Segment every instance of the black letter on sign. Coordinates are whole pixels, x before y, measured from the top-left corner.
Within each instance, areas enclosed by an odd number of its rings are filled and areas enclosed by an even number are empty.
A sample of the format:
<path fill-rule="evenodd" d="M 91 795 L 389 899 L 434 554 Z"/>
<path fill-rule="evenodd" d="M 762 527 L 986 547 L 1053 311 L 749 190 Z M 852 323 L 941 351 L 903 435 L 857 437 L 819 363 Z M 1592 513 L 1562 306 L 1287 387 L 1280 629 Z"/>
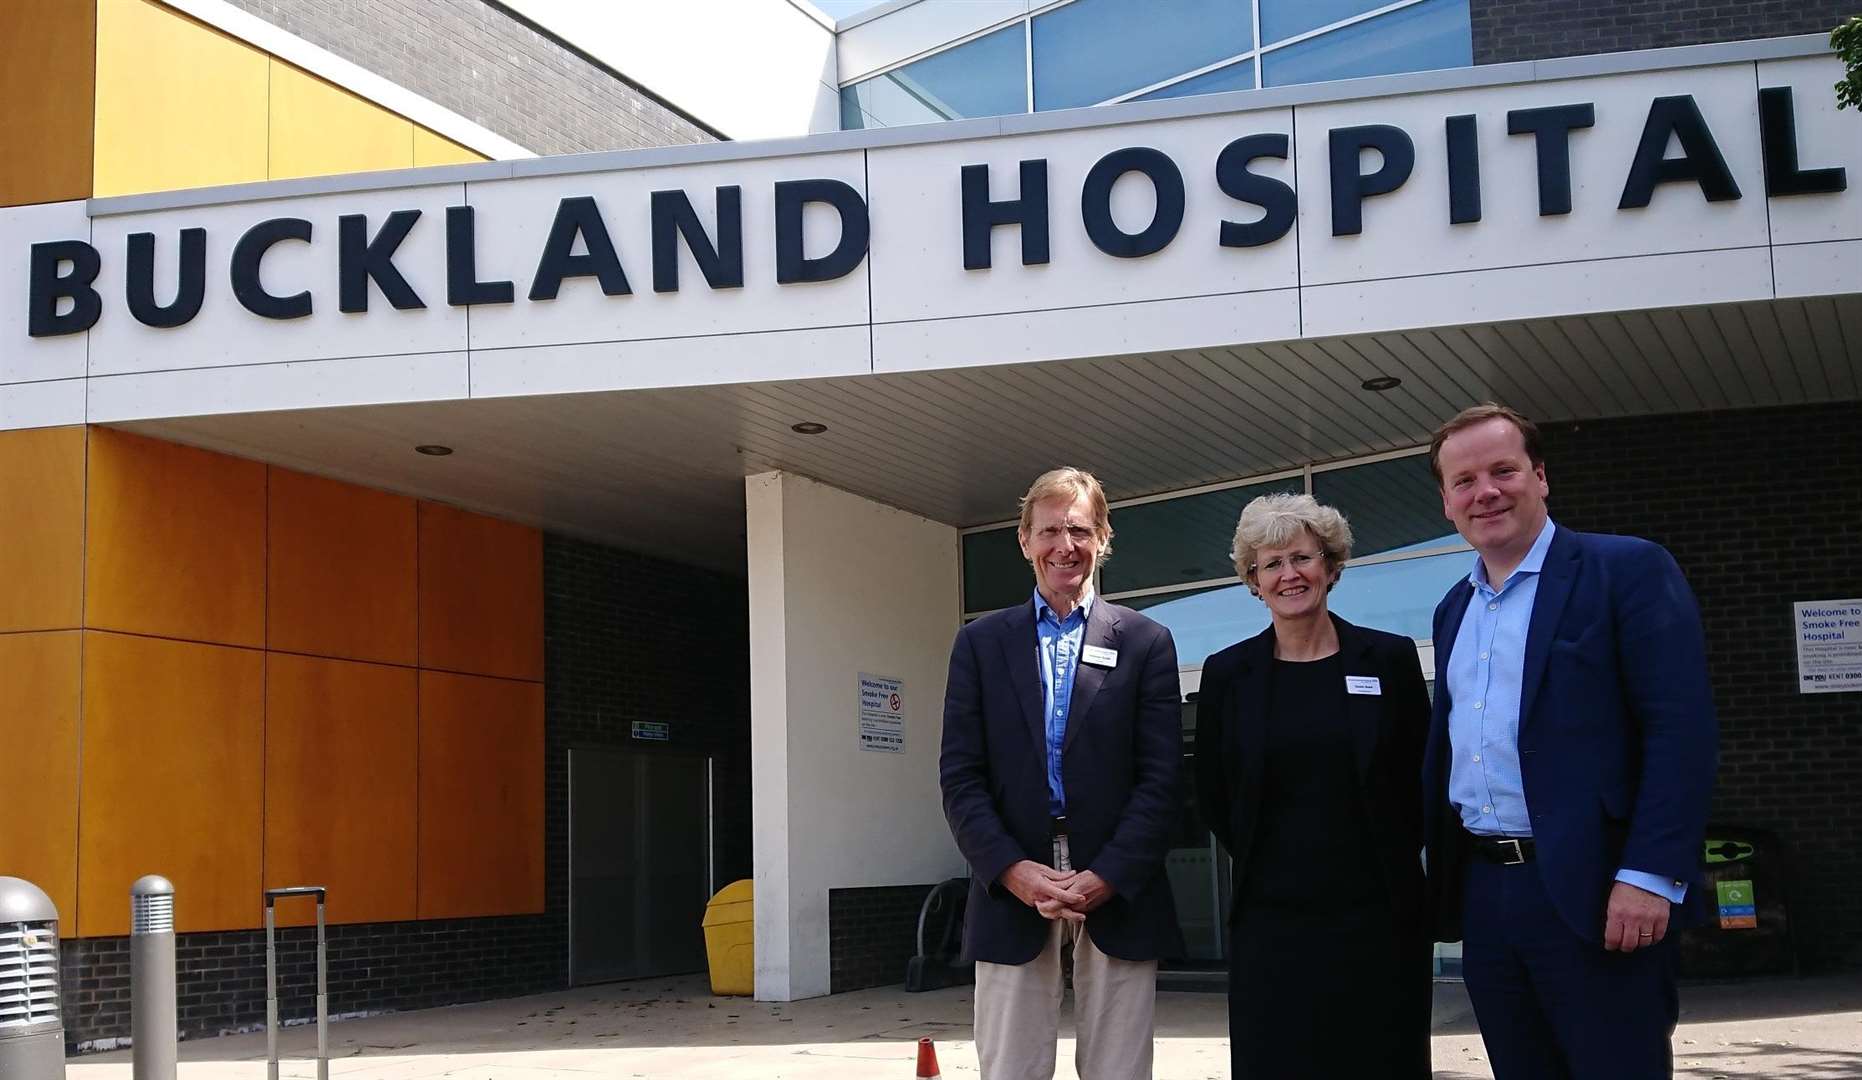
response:
<path fill-rule="evenodd" d="M 774 191 L 777 243 L 777 282 L 781 284 L 827 281 L 848 275 L 865 259 L 870 237 L 870 224 L 867 205 L 855 189 L 842 181 L 829 178 L 776 182 Z M 811 259 L 805 255 L 803 229 L 805 205 L 811 202 L 826 203 L 835 209 L 841 221 L 841 235 L 835 248 L 826 255 Z"/>
<path fill-rule="evenodd" d="M 1261 206 L 1266 213 L 1260 220 L 1248 223 L 1221 221 L 1219 233 L 1221 247 L 1260 247 L 1280 239 L 1293 227 L 1297 213 L 1297 198 L 1294 190 L 1281 180 L 1252 173 L 1247 166 L 1257 158 L 1266 157 L 1285 159 L 1289 152 L 1289 137 L 1285 134 L 1260 134 L 1235 139 L 1223 149 L 1216 162 L 1216 177 L 1219 188 L 1231 198 Z"/>
<path fill-rule="evenodd" d="M 514 296 L 514 287 L 511 281 L 479 281 L 476 272 L 475 207 L 468 205 L 447 207 L 447 240 L 448 304 L 452 306 L 512 303 Z"/>
<path fill-rule="evenodd" d="M 1696 180 L 1708 202 L 1739 200 L 1741 193 L 1691 94 L 1657 98 L 1653 100 L 1619 205 L 1619 209 L 1648 207 L 1656 184 L 1678 181 Z M 1670 160 L 1663 156 L 1671 137 L 1678 138 L 1683 155 Z"/>
<path fill-rule="evenodd" d="M 1049 260 L 1049 220 L 1046 159 L 1023 160 L 1019 166 L 1019 198 L 992 202 L 989 198 L 989 167 L 985 164 L 964 165 L 961 170 L 962 225 L 964 264 L 966 270 L 991 268 L 991 236 L 994 226 L 1013 224 L 1019 226 L 1023 265 L 1047 264 Z"/>
<path fill-rule="evenodd" d="M 1781 196 L 1840 192 L 1846 190 L 1846 170 L 1840 166 L 1806 170 L 1799 167 L 1792 87 L 1766 87 L 1759 91 L 1760 119 L 1767 195 Z"/>
<path fill-rule="evenodd" d="M 677 292 L 679 268 L 677 241 L 681 234 L 711 289 L 742 287 L 744 283 L 742 245 L 741 190 L 736 186 L 721 186 L 716 189 L 716 209 L 719 241 L 713 246 L 689 199 L 682 190 L 653 191 L 650 198 L 654 292 Z"/>
<path fill-rule="evenodd" d="M 1405 130 L 1387 125 L 1366 125 L 1329 131 L 1329 153 L 1331 180 L 1332 230 L 1333 236 L 1356 235 L 1362 233 L 1362 202 L 1364 198 L 1389 193 L 1402 185 L 1410 176 L 1414 163 L 1413 143 Z M 1360 152 L 1366 148 L 1376 149 L 1383 161 L 1375 173 L 1360 174 Z"/>
<path fill-rule="evenodd" d="M 1568 215 L 1572 210 L 1569 140 L 1571 130 L 1594 127 L 1594 107 L 1592 103 L 1575 104 L 1508 111 L 1508 130 L 1510 135 L 1534 134 L 1537 159 L 1540 216 Z"/>
<path fill-rule="evenodd" d="M 344 312 L 367 312 L 369 297 L 368 283 L 372 278 L 396 310 L 423 309 L 425 305 L 393 264 L 392 256 L 422 212 L 416 209 L 393 211 L 373 240 L 368 239 L 366 215 L 356 214 L 339 216 L 339 309 Z"/>
<path fill-rule="evenodd" d="M 30 255 L 28 312 L 28 334 L 33 337 L 58 336 L 86 331 L 96 324 L 101 312 L 101 298 L 91 286 L 99 274 L 101 263 L 98 253 L 88 243 L 72 240 L 32 244 Z M 73 309 L 62 315 L 57 312 L 59 301 L 69 298 L 73 301 Z M 64 261 L 73 264 L 70 274 L 59 274 L 59 267 Z"/>
<path fill-rule="evenodd" d="M 267 293 L 262 285 L 260 270 L 262 259 L 273 245 L 286 239 L 310 242 L 313 228 L 308 220 L 294 218 L 280 218 L 261 222 L 247 231 L 236 244 L 231 258 L 230 273 L 232 287 L 239 302 L 251 312 L 266 318 L 283 320 L 309 316 L 313 309 L 311 294 L 307 290 L 283 298 Z"/>
<path fill-rule="evenodd" d="M 1166 155 L 1152 147 L 1129 147 L 1109 153 L 1099 160 L 1088 173 L 1082 188 L 1082 218 L 1089 237 L 1096 247 L 1107 254 L 1122 258 L 1136 258 L 1155 253 L 1172 241 L 1179 230 L 1185 210 L 1184 184 L 1178 166 Z M 1155 191 L 1155 209 L 1152 221 L 1143 231 L 1133 234 L 1124 233 L 1114 221 L 1110 206 L 1111 192 L 1117 181 L 1129 172 L 1141 172 L 1150 180 Z"/>
<path fill-rule="evenodd" d="M 162 307 L 154 298 L 154 279 L 155 235 L 146 231 L 128 236 L 127 253 L 126 300 L 131 313 L 139 322 L 151 327 L 170 328 L 185 324 L 198 314 L 204 297 L 206 231 L 201 228 L 181 229 L 177 290 L 173 303 Z"/>
<path fill-rule="evenodd" d="M 531 301 L 556 299 L 565 278 L 595 276 L 606 296 L 627 295 L 631 292 L 620 261 L 593 197 L 579 196 L 561 200 L 529 293 Z M 571 252 L 579 235 L 587 247 L 586 254 L 576 255 Z"/>
<path fill-rule="evenodd" d="M 1447 117 L 1445 124 L 1446 149 L 1448 169 L 1450 222 L 1454 224 L 1479 222 L 1482 217 L 1482 199 L 1476 117 L 1471 114 Z"/>

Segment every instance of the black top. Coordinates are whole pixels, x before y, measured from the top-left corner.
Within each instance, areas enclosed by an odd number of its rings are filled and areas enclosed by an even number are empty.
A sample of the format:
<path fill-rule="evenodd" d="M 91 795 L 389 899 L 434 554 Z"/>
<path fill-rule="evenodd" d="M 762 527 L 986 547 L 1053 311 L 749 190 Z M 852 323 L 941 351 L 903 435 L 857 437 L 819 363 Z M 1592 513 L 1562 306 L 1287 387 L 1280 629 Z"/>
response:
<path fill-rule="evenodd" d="M 1272 660 L 1265 725 L 1259 824 L 1246 873 L 1238 883 L 1242 905 L 1258 907 L 1293 907 L 1307 910 L 1355 907 L 1386 895 L 1386 887 L 1366 819 L 1356 773 L 1356 733 L 1351 729 L 1346 706 L 1345 667 L 1339 654 L 1311 662 Z"/>

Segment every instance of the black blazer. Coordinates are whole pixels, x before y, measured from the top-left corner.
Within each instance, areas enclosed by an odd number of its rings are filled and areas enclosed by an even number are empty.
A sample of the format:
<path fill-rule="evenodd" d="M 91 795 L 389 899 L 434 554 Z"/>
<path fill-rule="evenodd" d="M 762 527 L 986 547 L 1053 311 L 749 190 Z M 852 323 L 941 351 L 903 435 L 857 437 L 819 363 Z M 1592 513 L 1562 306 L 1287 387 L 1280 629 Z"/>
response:
<path fill-rule="evenodd" d="M 1113 887 L 1114 897 L 1087 916 L 1086 929 L 1098 949 L 1121 959 L 1145 961 L 1182 953 L 1182 939 L 1163 863 L 1181 810 L 1181 713 L 1176 651 L 1168 629 L 1134 610 L 1096 598 L 1089 613 L 1082 643 L 1118 652 L 1111 669 L 1082 662 L 1076 671 L 1062 756 L 1072 865 L 1094 871 Z M 1048 921 L 997 883 L 1005 869 L 1024 858 L 1048 865 L 1052 854 L 1042 689 L 1038 666 L 1033 601 L 977 619 L 959 632 L 953 645 L 945 701 L 940 772 L 944 808 L 956 843 L 973 871 L 962 942 L 966 959 L 1020 965 L 1038 956 L 1048 937 Z"/>
<path fill-rule="evenodd" d="M 1382 693 L 1346 695 L 1348 714 L 1357 734 L 1356 759 L 1360 799 L 1398 916 L 1421 927 L 1423 913 L 1421 768 L 1430 718 L 1430 705 L 1415 645 L 1409 638 L 1356 626 L 1333 614 L 1346 674 L 1377 677 Z M 1271 628 L 1215 654 L 1205 662 L 1197 707 L 1195 767 L 1199 804 L 1206 822 L 1234 859 L 1237 890 L 1248 873 L 1300 875 L 1301 866 L 1257 867 L 1248 863 L 1260 811 L 1266 710 L 1276 633 Z"/>

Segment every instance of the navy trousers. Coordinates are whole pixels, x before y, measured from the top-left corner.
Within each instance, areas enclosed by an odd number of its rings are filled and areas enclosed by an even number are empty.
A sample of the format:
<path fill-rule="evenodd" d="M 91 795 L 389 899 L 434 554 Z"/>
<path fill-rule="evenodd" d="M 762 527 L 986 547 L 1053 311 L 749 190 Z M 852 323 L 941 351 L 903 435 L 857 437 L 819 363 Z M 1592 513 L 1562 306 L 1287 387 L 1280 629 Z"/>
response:
<path fill-rule="evenodd" d="M 1673 931 L 1662 943 L 1627 954 L 1609 951 L 1577 936 L 1552 907 L 1536 861 L 1507 867 L 1473 858 L 1468 865 L 1463 899 L 1464 977 L 1496 1080 L 1663 1080 L 1672 1076 L 1671 1040 L 1678 1016 Z"/>

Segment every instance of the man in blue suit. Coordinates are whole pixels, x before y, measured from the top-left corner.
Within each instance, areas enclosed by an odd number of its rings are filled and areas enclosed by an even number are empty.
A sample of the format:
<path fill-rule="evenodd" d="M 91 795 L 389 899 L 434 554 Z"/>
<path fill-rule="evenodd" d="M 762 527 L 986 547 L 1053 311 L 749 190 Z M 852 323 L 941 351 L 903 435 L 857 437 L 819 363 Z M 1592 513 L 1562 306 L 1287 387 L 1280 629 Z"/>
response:
<path fill-rule="evenodd" d="M 1549 491 L 1537 427 L 1511 409 L 1489 403 L 1465 410 L 1437 430 L 1430 453 L 1447 516 L 1479 555 L 1471 575 L 1452 588 L 1434 613 L 1436 693 L 1424 775 L 1427 866 L 1439 940 L 1463 940 L 1465 981 L 1497 1079 L 1672 1077 L 1671 1038 L 1678 1014 L 1671 929 L 1697 919 L 1706 900 L 1699 867 L 1717 756 L 1717 735 L 1698 609 L 1682 574 L 1665 548 L 1639 538 L 1578 533 L 1554 525 L 1544 505 Z"/>
<path fill-rule="evenodd" d="M 950 659 L 940 764 L 944 808 L 954 837 L 972 872 L 964 930 L 964 955 L 976 961 L 975 1036 L 983 1080 L 1052 1080 L 1062 993 L 1061 948 L 1072 945 L 1077 1035 L 1076 1067 L 1081 1080 L 1147 1080 L 1152 1075 L 1156 961 L 1183 948 L 1163 863 L 1180 809 L 1181 717 L 1176 653 L 1169 631 L 1140 613 L 1093 596 L 1093 571 L 1110 552 L 1111 530 L 1105 494 L 1091 474 L 1070 467 L 1043 474 L 1023 497 L 1018 539 L 1036 579 L 1030 600 L 975 620 L 958 633 Z"/>

